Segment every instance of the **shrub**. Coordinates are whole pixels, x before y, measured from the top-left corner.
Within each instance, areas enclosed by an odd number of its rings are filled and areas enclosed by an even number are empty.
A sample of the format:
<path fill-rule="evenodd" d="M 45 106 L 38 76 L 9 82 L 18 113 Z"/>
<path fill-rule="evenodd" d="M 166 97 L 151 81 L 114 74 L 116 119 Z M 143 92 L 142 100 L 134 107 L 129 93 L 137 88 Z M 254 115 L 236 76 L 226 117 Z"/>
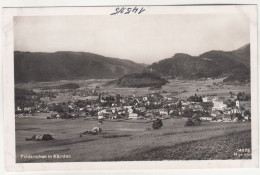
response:
<path fill-rule="evenodd" d="M 153 128 L 154 129 L 158 129 L 162 127 L 163 125 L 162 120 L 158 118 L 154 121 L 153 122 L 152 126 Z"/>
<path fill-rule="evenodd" d="M 51 134 L 44 134 L 42 138 L 43 142 L 44 141 L 52 140 L 53 138 Z"/>
<path fill-rule="evenodd" d="M 195 124 L 196 123 L 192 120 L 194 119 L 188 119 L 185 124 L 185 126 L 194 126 Z"/>

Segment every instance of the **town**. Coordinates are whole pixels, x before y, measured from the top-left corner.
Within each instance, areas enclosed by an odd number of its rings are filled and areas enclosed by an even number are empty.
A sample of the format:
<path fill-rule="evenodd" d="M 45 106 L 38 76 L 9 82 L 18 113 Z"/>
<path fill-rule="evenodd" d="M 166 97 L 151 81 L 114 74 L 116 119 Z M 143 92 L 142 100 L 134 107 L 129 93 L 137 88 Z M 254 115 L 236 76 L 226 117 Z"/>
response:
<path fill-rule="evenodd" d="M 107 92 L 105 87 L 96 86 L 91 88 L 80 88 L 78 85 L 70 83 L 61 87 L 47 88 L 42 88 L 34 91 L 30 90 L 16 89 L 16 108 L 15 106 L 16 117 L 35 117 L 39 114 L 45 113 L 46 119 L 80 119 L 78 118 L 104 120 L 108 119 L 115 120 L 122 119 L 126 120 L 130 119 L 135 120 L 152 120 L 158 118 L 162 119 L 175 118 L 191 118 L 195 115 L 199 116 L 201 121 L 220 122 L 251 121 L 251 114 L 250 95 L 243 92 L 234 93 L 231 90 L 227 96 L 209 95 L 197 95 L 199 92 L 198 88 L 194 94 L 187 97 L 178 97 L 179 94 L 184 92 L 168 92 L 165 90 L 146 90 L 145 93 L 138 94 L 138 88 L 133 90 L 128 91 L 128 94 L 120 94 L 115 88 Z M 216 86 L 223 88 L 222 84 Z"/>

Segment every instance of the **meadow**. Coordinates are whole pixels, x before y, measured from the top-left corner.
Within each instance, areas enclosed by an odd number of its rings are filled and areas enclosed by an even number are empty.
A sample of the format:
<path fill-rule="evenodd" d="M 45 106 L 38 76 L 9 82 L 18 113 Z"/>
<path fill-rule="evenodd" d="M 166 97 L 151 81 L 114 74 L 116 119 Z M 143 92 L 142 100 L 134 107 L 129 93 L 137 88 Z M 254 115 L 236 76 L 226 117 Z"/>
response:
<path fill-rule="evenodd" d="M 146 120 L 105 120 L 101 126 L 103 133 L 99 135 L 85 135 L 80 138 L 80 134 L 97 126 L 97 120 L 83 120 L 85 119 L 69 120 L 63 119 L 57 120 L 53 119 L 49 120 L 44 119 L 39 116 L 35 116 L 35 118 L 16 118 L 16 152 L 17 162 L 48 162 L 67 161 L 71 162 L 90 161 L 104 161 L 127 160 L 128 155 L 135 155 L 141 151 L 143 155 L 150 152 L 148 151 L 164 147 L 168 148 L 178 144 L 194 141 L 203 142 L 207 139 L 217 137 L 225 137 L 230 134 L 250 131 L 251 125 L 249 122 L 239 123 L 227 123 L 203 122 L 200 126 L 184 127 L 185 119 L 167 119 L 163 120 L 163 128 L 156 130 L 152 130 L 152 121 Z M 27 159 L 21 158 L 21 155 L 69 155 L 70 158 L 66 159 L 61 158 L 59 159 Z M 46 133 L 52 134 L 55 139 L 48 141 L 26 141 L 26 137 L 31 137 L 32 135 Z M 237 141 L 237 145 L 239 145 L 240 136 L 244 135 L 238 134 L 233 140 L 233 144 Z M 172 157 L 166 157 L 167 160 L 178 160 L 178 158 Z M 204 144 L 207 145 L 214 146 L 215 141 Z M 223 148 L 223 150 L 217 150 L 220 152 L 224 152 L 227 150 Z M 157 156 L 164 155 L 158 152 Z M 228 147 L 228 142 L 220 142 L 225 143 Z M 232 149 L 230 154 L 233 154 Z M 140 160 L 147 160 L 141 158 Z M 252 143 L 246 143 L 249 145 Z M 163 160 L 165 157 L 161 157 Z"/>
<path fill-rule="evenodd" d="M 127 161 L 150 160 L 148 161 L 157 160 L 216 160 L 239 159 L 251 159 L 252 155 L 251 154 L 251 132 L 250 130 L 244 131 L 232 133 L 225 135 L 219 136 L 197 141 L 192 141 L 181 143 L 175 145 L 169 146 L 161 146 L 150 149 L 149 150 L 145 149 L 140 149 L 128 155 L 113 159 L 114 161 L 118 161 L 122 160 Z"/>

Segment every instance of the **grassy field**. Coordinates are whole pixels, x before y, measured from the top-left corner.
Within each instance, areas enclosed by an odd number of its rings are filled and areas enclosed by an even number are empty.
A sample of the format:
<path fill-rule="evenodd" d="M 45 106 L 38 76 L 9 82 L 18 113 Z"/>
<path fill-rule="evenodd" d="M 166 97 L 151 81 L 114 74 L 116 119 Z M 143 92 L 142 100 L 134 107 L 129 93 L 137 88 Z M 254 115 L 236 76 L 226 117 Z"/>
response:
<path fill-rule="evenodd" d="M 197 141 L 203 145 L 206 139 L 219 136 L 225 136 L 232 133 L 237 133 L 245 131 L 249 131 L 251 127 L 250 123 L 219 123 L 203 122 L 202 125 L 193 127 L 184 127 L 185 119 L 171 119 L 163 120 L 163 127 L 158 130 L 152 130 L 152 121 L 142 120 L 123 120 L 119 121 L 115 120 L 106 120 L 101 126 L 103 133 L 100 135 L 85 135 L 81 138 L 79 134 L 89 130 L 98 125 L 96 120 L 85 120 L 81 119 L 75 120 L 48 120 L 44 119 L 37 115 L 35 118 L 16 118 L 16 152 L 17 162 L 63 162 L 68 161 L 72 162 L 79 161 L 95 161 L 116 160 L 116 158 L 123 158 L 128 155 L 135 155 L 136 151 L 141 150 L 145 155 L 147 150 L 157 150 L 157 148 L 168 148 L 180 144 L 193 141 Z M 51 133 L 55 139 L 50 141 L 25 141 L 25 138 L 37 134 L 42 134 L 45 133 Z M 65 155 L 69 155 L 71 158 L 62 158 L 27 159 L 21 158 L 21 155 L 55 155 L 53 154 Z M 229 146 L 229 143 L 225 141 L 221 141 L 223 148 L 216 147 L 216 149 L 224 149 L 219 151 L 226 152 L 225 146 Z M 233 142 L 235 145 L 239 145 L 241 139 L 235 140 L 234 138 Z M 205 144 L 213 146 L 215 145 L 215 141 L 205 143 Z M 175 157 L 168 157 L 165 159 L 175 160 Z M 189 158 L 188 153 L 182 156 Z M 246 141 L 246 145 L 250 145 L 250 142 Z M 194 142 L 196 147 L 201 148 Z M 181 148 L 177 146 L 177 150 Z M 232 150 L 229 150 L 233 154 Z"/>
<path fill-rule="evenodd" d="M 213 137 L 208 139 L 197 141 L 186 142 L 170 146 L 165 146 L 153 148 L 148 150 L 144 149 L 140 149 L 132 152 L 131 154 L 120 157 L 111 160 L 118 161 L 122 160 L 126 161 L 151 160 L 214 160 L 221 159 L 219 160 L 234 159 L 251 159 L 251 131 L 249 130 L 247 131 L 243 131 L 229 134 L 221 136 Z"/>
<path fill-rule="evenodd" d="M 42 82 L 26 83 L 16 84 L 16 87 L 19 88 L 31 90 L 35 90 L 37 93 L 41 88 L 45 88 L 51 86 L 58 86 L 63 85 L 69 83 L 74 83 L 79 85 L 81 87 L 78 89 L 84 89 L 86 88 L 93 89 L 97 86 L 101 87 L 101 92 L 108 92 L 118 94 L 125 96 L 136 94 L 136 96 L 142 96 L 152 92 L 167 91 L 167 94 L 163 95 L 169 95 L 173 92 L 178 94 L 174 97 L 181 98 L 186 98 L 194 94 L 206 96 L 207 95 L 212 95 L 230 97 L 229 91 L 232 91 L 235 95 L 239 92 L 245 92 L 246 94 L 250 94 L 250 85 L 248 84 L 243 86 L 231 85 L 225 85 L 221 86 L 221 90 L 219 85 L 214 85 L 214 83 L 218 84 L 219 82 L 221 85 L 224 78 L 219 79 L 209 80 L 202 81 L 188 80 L 172 80 L 170 79 L 168 84 L 164 85 L 161 89 L 157 90 L 151 90 L 147 87 L 148 88 L 121 88 L 112 86 L 106 87 L 102 87 L 106 82 L 110 81 L 110 79 L 84 80 L 68 80 L 53 82 Z M 58 100 L 60 99 L 55 99 Z"/>
<path fill-rule="evenodd" d="M 112 86 L 108 87 L 103 87 L 101 90 L 104 92 L 115 92 L 120 94 L 124 96 L 130 95 L 134 93 L 138 96 L 142 96 L 148 93 L 163 91 L 165 91 L 168 93 L 164 95 L 167 95 L 178 92 L 176 93 L 179 93 L 175 95 L 175 97 L 180 98 L 186 98 L 190 96 L 195 94 L 204 96 L 211 95 L 219 96 L 230 97 L 230 96 L 229 92 L 232 91 L 235 95 L 239 92 L 245 92 L 246 94 L 250 94 L 250 87 L 248 84 L 243 86 L 231 85 L 225 85 L 219 86 L 213 84 L 222 84 L 222 82 L 224 78 L 219 78 L 221 79 L 207 80 L 203 81 L 187 80 L 172 80 L 170 79 L 168 84 L 164 85 L 161 89 L 157 90 L 151 90 L 148 88 L 116 88 Z"/>

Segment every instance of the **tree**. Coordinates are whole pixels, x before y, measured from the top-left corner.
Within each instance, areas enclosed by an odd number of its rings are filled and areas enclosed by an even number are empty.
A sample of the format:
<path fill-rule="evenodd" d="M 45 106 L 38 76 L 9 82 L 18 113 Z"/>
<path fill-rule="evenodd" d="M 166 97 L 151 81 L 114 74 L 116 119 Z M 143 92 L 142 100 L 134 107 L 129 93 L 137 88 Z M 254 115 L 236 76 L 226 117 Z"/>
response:
<path fill-rule="evenodd" d="M 243 95 L 240 91 L 237 95 L 237 100 L 243 100 Z"/>
<path fill-rule="evenodd" d="M 244 115 L 244 116 L 248 116 L 248 121 L 251 121 L 251 112 L 249 110 L 245 110 Z"/>
<path fill-rule="evenodd" d="M 230 91 L 229 93 L 231 98 L 233 98 L 233 93 Z"/>
<path fill-rule="evenodd" d="M 192 119 L 188 119 L 185 123 L 185 126 L 194 126 L 195 124 L 195 123 Z"/>
<path fill-rule="evenodd" d="M 154 121 L 153 122 L 152 126 L 153 128 L 154 129 L 158 129 L 162 127 L 163 125 L 162 120 L 158 118 Z"/>
<path fill-rule="evenodd" d="M 202 96 L 200 96 L 198 102 L 203 102 Z"/>
<path fill-rule="evenodd" d="M 180 100 L 177 105 L 177 108 L 182 108 L 182 104 Z"/>
<path fill-rule="evenodd" d="M 238 121 L 242 121 L 240 120 L 244 119 L 242 115 L 239 113 L 235 113 L 235 117 L 237 117 Z"/>

